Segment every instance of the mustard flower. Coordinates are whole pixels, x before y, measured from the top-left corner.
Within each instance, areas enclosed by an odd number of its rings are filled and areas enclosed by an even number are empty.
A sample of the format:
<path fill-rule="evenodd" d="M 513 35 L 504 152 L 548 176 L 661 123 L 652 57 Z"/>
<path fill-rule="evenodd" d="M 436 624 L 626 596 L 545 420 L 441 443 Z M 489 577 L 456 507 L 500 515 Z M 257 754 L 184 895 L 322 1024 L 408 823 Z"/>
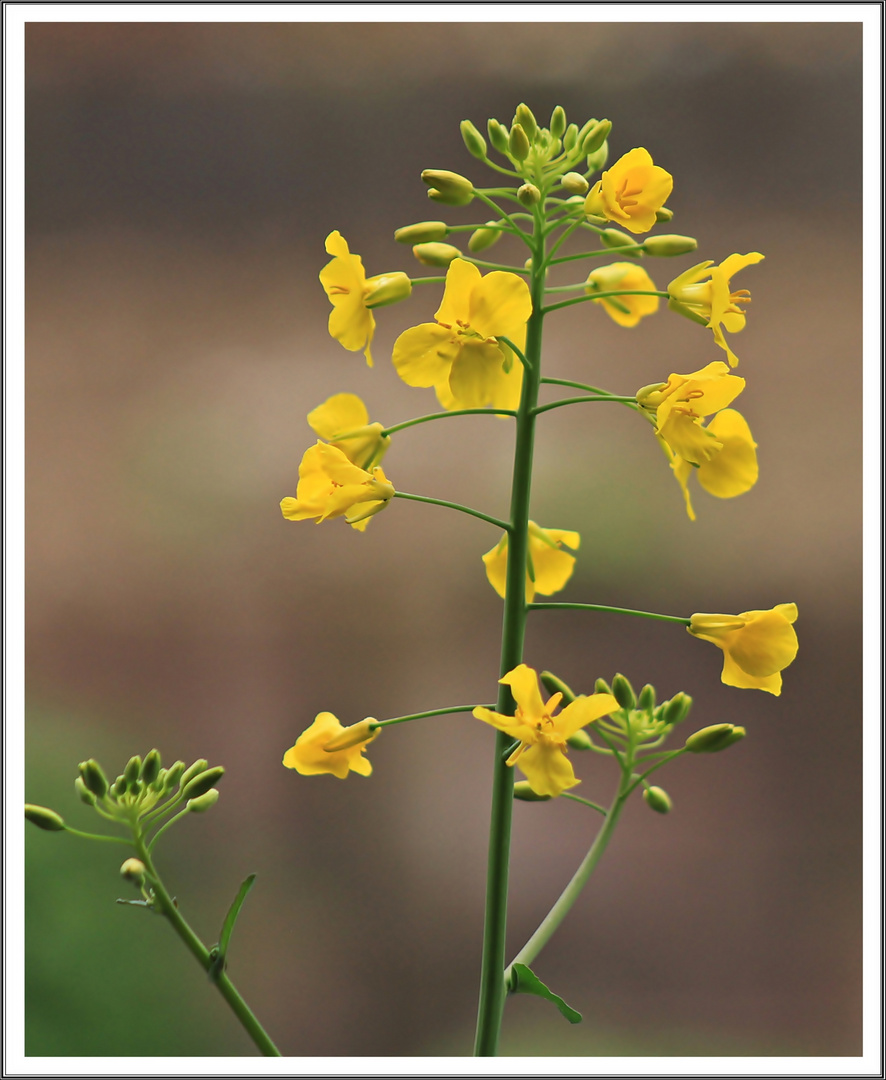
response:
<path fill-rule="evenodd" d="M 360 729 L 355 736 L 365 734 L 365 738 L 353 743 L 346 735 L 351 729 L 344 728 L 336 717 L 331 712 L 321 712 L 316 717 L 312 725 L 304 731 L 291 748 L 287 750 L 283 758 L 283 765 L 303 775 L 315 775 L 329 773 L 343 780 L 352 771 L 367 777 L 372 773 L 372 764 L 362 755 L 366 747 L 380 732 L 380 728 L 370 733 L 367 721 L 353 727 Z M 339 742 L 350 743 L 343 748 L 326 751 L 325 746 Z"/>
<path fill-rule="evenodd" d="M 592 296 L 595 291 L 612 292 L 620 287 L 629 290 L 656 290 L 656 286 L 644 269 L 632 263 L 624 262 L 596 268 L 589 275 L 587 293 Z M 659 305 L 659 296 L 624 295 L 611 298 L 601 298 L 594 301 L 602 306 L 615 322 L 622 326 L 629 327 L 636 326 L 643 317 L 655 312 Z"/>
<path fill-rule="evenodd" d="M 653 164 L 652 157 L 645 148 L 635 148 L 624 155 L 609 169 L 604 172 L 588 194 L 585 203 L 585 214 L 605 218 L 621 225 L 632 233 L 637 234 L 649 231 L 656 223 L 656 213 L 664 204 L 673 189 L 673 177 L 666 170 Z"/>
<path fill-rule="evenodd" d="M 299 468 L 299 480 L 295 497 L 284 497 L 280 505 L 284 517 L 290 520 L 316 519 L 317 524 L 329 518 L 344 516 L 346 523 L 361 531 L 365 529 L 371 516 L 385 508 L 394 496 L 394 489 L 379 466 L 367 471 L 353 464 L 338 447 L 318 441 L 316 445 L 306 450 Z"/>
<path fill-rule="evenodd" d="M 798 617 L 798 609 L 794 603 L 776 605 L 773 609 L 744 612 L 736 616 L 715 614 L 692 614 L 688 632 L 692 635 L 714 644 L 724 652 L 724 663 L 721 680 L 724 684 L 741 688 L 757 688 L 778 696 L 781 692 L 782 682 L 781 671 L 790 665 L 796 656 L 798 649 L 797 635 L 792 625 Z"/>
<path fill-rule="evenodd" d="M 746 420 L 737 410 L 723 409 L 711 421 L 705 429 L 721 447 L 714 456 L 695 467 L 683 457 L 674 454 L 667 442 L 658 438 L 670 462 L 671 468 L 682 490 L 689 519 L 696 520 L 688 486 L 690 476 L 695 474 L 705 491 L 720 498 L 730 498 L 747 492 L 757 481 L 759 472 L 756 454 L 756 446 Z"/>
<path fill-rule="evenodd" d="M 669 283 L 670 307 L 701 320 L 712 330 L 716 343 L 726 352 L 730 366 L 737 366 L 738 360 L 726 341 L 723 331 L 735 333 L 743 329 L 746 322 L 745 312 L 737 305 L 750 303 L 751 297 L 747 290 L 731 291 L 731 277 L 745 267 L 762 261 L 766 257 L 756 251 L 745 255 L 733 254 L 716 267 L 709 259 L 689 269 Z"/>
<path fill-rule="evenodd" d="M 395 342 L 392 359 L 398 374 L 409 386 L 434 387 L 441 405 L 447 410 L 486 407 L 514 409 L 519 403 L 522 384 L 522 366 L 509 348 L 495 339 L 506 335 L 522 350 L 525 339 L 525 324 L 532 310 L 529 290 L 525 281 L 515 274 L 498 270 L 483 276 L 474 265 L 462 259 L 455 259 L 449 264 L 443 298 L 433 323 L 425 323 L 407 330 Z"/>
<path fill-rule="evenodd" d="M 531 603 L 536 593 L 550 595 L 562 589 L 570 578 L 575 564 L 575 557 L 562 550 L 564 544 L 573 550 L 577 550 L 581 539 L 577 532 L 542 528 L 530 520 L 526 583 L 526 601 Z M 489 582 L 503 599 L 506 593 L 508 536 L 506 532 L 495 547 L 482 556 Z"/>
<path fill-rule="evenodd" d="M 347 242 L 337 230 L 329 234 L 325 243 L 327 253 L 335 257 L 319 273 L 320 281 L 333 306 L 328 325 L 330 335 L 338 340 L 349 352 L 363 349 L 368 365 L 372 367 L 371 344 L 375 330 L 375 320 L 371 309 L 406 298 L 411 292 L 411 282 L 408 276 L 400 271 L 367 278 L 360 256 L 350 253 Z"/>
<path fill-rule="evenodd" d="M 332 396 L 309 413 L 307 419 L 316 434 L 341 450 L 351 462 L 363 468 L 380 463 L 390 444 L 390 438 L 382 434 L 384 429 L 381 423 L 369 423 L 368 409 L 358 395 L 350 393 L 340 393 Z"/>
<path fill-rule="evenodd" d="M 537 673 L 525 664 L 520 664 L 498 681 L 509 687 L 517 706 L 513 717 L 503 715 L 484 707 L 475 707 L 473 716 L 520 740 L 520 744 L 507 760 L 509 767 L 518 764 L 526 776 L 533 791 L 538 795 L 555 797 L 580 783 L 566 754 L 568 738 L 589 724 L 619 710 L 618 701 L 610 694 L 601 693 L 578 697 L 558 714 L 554 715 L 563 695 L 556 692 L 546 704 L 542 702 Z"/>

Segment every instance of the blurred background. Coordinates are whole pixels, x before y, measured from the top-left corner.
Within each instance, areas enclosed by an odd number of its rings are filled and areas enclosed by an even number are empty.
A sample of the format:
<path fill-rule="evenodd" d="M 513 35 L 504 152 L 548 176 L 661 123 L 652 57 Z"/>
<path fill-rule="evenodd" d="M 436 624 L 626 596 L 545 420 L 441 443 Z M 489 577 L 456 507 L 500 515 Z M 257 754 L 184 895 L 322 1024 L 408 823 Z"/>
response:
<path fill-rule="evenodd" d="M 461 144 L 459 120 L 509 119 L 524 99 L 543 123 L 559 103 L 571 119 L 612 118 L 611 160 L 640 145 L 675 176 L 673 230 L 698 237 L 700 259 L 760 249 L 767 257 L 735 282 L 755 297 L 745 331 L 732 339 L 748 386 L 739 404 L 759 444 L 760 481 L 748 495 L 722 502 L 695 488 L 695 524 L 647 427 L 628 409 L 573 406 L 540 419 L 532 517 L 544 526 L 581 531 L 581 557 L 563 598 L 685 614 L 798 604 L 801 649 L 780 699 L 720 684 L 721 652 L 668 624 L 573 612 L 533 615 L 525 658 L 585 691 L 617 672 L 696 699 L 685 733 L 718 721 L 745 724 L 749 737 L 727 754 L 681 759 L 661 775 L 675 808 L 664 818 L 635 800 L 591 884 L 534 970 L 586 1018 L 573 1028 L 546 1002 L 523 996 L 508 1003 L 501 1052 L 514 1055 L 860 1055 L 860 816 L 860 252 L 861 28 L 852 24 L 114 24 L 40 23 L 27 27 L 28 801 L 50 805 L 82 829 L 99 824 L 72 790 L 78 761 L 94 755 L 114 776 L 133 752 L 225 764 L 221 800 L 210 815 L 180 823 L 160 846 L 158 864 L 192 924 L 211 944 L 241 879 L 258 873 L 233 940 L 229 972 L 286 1055 L 469 1055 L 478 987 L 493 731 L 465 714 L 401 726 L 372 745 L 372 779 L 305 778 L 281 768 L 281 756 L 321 709 L 349 722 L 495 698 L 501 607 L 479 559 L 499 538 L 485 523 L 433 507 L 398 501 L 362 535 L 340 523 L 286 523 L 277 509 L 313 436 L 304 416 L 333 392 L 354 391 L 388 424 L 436 409 L 433 392 L 407 389 L 388 362 L 395 336 L 437 309 L 437 285 L 378 313 L 374 370 L 326 335 L 328 303 L 317 280 L 328 232 L 339 228 L 371 273 L 418 267 L 391 235 L 396 226 L 441 216 L 418 177 L 423 167 L 451 169 L 493 184 Z M 162 919 L 116 903 L 121 849 L 30 830 L 27 839 L 29 1055 L 250 1055 L 253 1047 Z M 588 304 L 548 320 L 545 372 L 625 392 L 723 358 L 706 331 L 664 310 L 628 331 Z M 384 464 L 397 487 L 506 514 L 512 449 L 509 424 L 464 417 L 398 434 Z M 597 827 L 591 811 L 564 800 L 515 806 L 510 942 L 518 950 L 571 875 Z M 583 796 L 607 802 L 617 780 L 605 759 L 575 755 Z M 693 262 L 693 256 L 643 263 L 660 288 Z M 453 224 L 486 219 L 470 207 L 443 213 Z M 523 262 L 524 252 L 502 241 L 493 257 Z"/>

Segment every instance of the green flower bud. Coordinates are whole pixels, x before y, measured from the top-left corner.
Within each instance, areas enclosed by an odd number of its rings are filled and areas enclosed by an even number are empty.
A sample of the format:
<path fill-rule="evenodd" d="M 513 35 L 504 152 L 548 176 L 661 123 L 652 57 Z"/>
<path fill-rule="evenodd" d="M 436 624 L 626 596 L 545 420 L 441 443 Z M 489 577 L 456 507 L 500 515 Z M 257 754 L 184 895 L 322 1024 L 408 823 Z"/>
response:
<path fill-rule="evenodd" d="M 163 787 L 168 790 L 178 783 L 185 769 L 185 765 L 183 761 L 177 760 L 166 770 L 163 776 Z"/>
<path fill-rule="evenodd" d="M 655 256 L 675 256 L 685 254 L 698 249 L 697 240 L 691 237 L 674 234 L 667 234 L 647 238 L 642 246 L 648 255 Z"/>
<path fill-rule="evenodd" d="M 182 789 L 195 777 L 208 768 L 208 762 L 206 759 L 198 759 L 182 773 L 178 786 Z"/>
<path fill-rule="evenodd" d="M 140 775 L 145 784 L 151 784 L 156 780 L 161 768 L 161 756 L 158 750 L 152 749 L 146 756 L 142 764 Z"/>
<path fill-rule="evenodd" d="M 473 200 L 473 184 L 466 178 L 456 173 L 444 170 L 422 170 L 421 179 L 429 186 L 428 196 L 435 201 L 449 205 L 466 205 Z"/>
<path fill-rule="evenodd" d="M 559 692 L 563 695 L 563 704 L 566 705 L 570 704 L 575 700 L 576 696 L 569 686 L 550 671 L 544 671 L 540 673 L 539 678 L 545 689 L 551 694 Z"/>
<path fill-rule="evenodd" d="M 647 711 L 654 709 L 656 702 L 656 692 L 654 687 L 649 684 L 645 684 L 642 689 L 638 697 L 637 707 L 642 710 Z"/>
<path fill-rule="evenodd" d="M 139 755 L 135 755 L 130 759 L 125 768 L 123 774 L 126 780 L 128 789 L 134 789 L 138 780 L 140 773 L 142 764 L 142 760 Z"/>
<path fill-rule="evenodd" d="M 193 778 L 183 787 L 182 794 L 186 800 L 194 799 L 204 794 L 218 782 L 224 774 L 224 767 L 218 766 L 205 770 Z"/>
<path fill-rule="evenodd" d="M 461 257 L 462 253 L 459 249 L 450 244 L 440 243 L 422 243 L 414 246 L 412 250 L 414 257 L 423 265 L 437 267 L 446 267 L 456 258 Z"/>
<path fill-rule="evenodd" d="M 663 399 L 661 392 L 668 384 L 664 382 L 660 382 L 652 384 L 648 384 L 640 388 L 636 393 L 636 400 L 641 407 L 649 409 L 656 409 Z"/>
<path fill-rule="evenodd" d="M 191 812 L 195 812 L 199 813 L 208 811 L 218 801 L 219 793 L 216 788 L 212 788 L 196 798 L 189 799 L 186 804 L 186 809 Z"/>
<path fill-rule="evenodd" d="M 746 736 L 746 729 L 729 724 L 718 724 L 701 729 L 693 734 L 686 740 L 685 749 L 693 753 L 714 753 L 725 749 Z"/>
<path fill-rule="evenodd" d="M 80 800 L 87 805 L 94 806 L 97 800 L 95 794 L 87 788 L 81 777 L 75 778 L 75 789 Z"/>
<path fill-rule="evenodd" d="M 78 764 L 82 780 L 87 789 L 100 799 L 106 795 L 109 786 L 106 778 L 99 764 L 93 758 Z"/>
<path fill-rule="evenodd" d="M 538 125 L 533 113 L 525 103 L 521 103 L 516 110 L 514 120 L 514 124 L 521 127 L 530 142 L 534 139 L 538 131 Z"/>
<path fill-rule="evenodd" d="M 541 198 L 541 193 L 537 186 L 531 183 L 525 183 L 517 190 L 517 197 L 520 203 L 526 207 L 531 207 L 537 204 Z"/>
<path fill-rule="evenodd" d="M 591 749 L 593 744 L 589 735 L 583 728 L 567 738 L 568 745 L 574 749 L 579 750 L 587 750 Z"/>
<path fill-rule="evenodd" d="M 163 768 L 160 768 L 155 778 L 149 786 L 152 791 L 157 792 L 162 792 L 167 787 L 166 778 L 167 770 Z"/>
<path fill-rule="evenodd" d="M 551 134 L 555 139 L 562 138 L 567 128 L 567 123 L 565 110 L 559 105 L 554 108 L 552 113 L 549 126 Z"/>
<path fill-rule="evenodd" d="M 398 302 L 409 297 L 412 290 L 412 283 L 408 275 L 403 272 L 397 271 L 371 277 L 367 279 L 363 302 L 368 310 Z"/>
<path fill-rule="evenodd" d="M 683 721 L 687 717 L 693 703 L 693 699 L 687 694 L 680 692 L 664 705 L 663 714 L 663 718 L 665 723 L 671 726 Z"/>
<path fill-rule="evenodd" d="M 444 240 L 450 228 L 444 221 L 424 221 L 399 228 L 394 233 L 394 238 L 397 243 L 412 244 Z"/>
<path fill-rule="evenodd" d="M 569 151 L 575 146 L 578 134 L 578 128 L 576 124 L 570 122 L 563 136 L 563 145 L 565 150 Z"/>
<path fill-rule="evenodd" d="M 523 801 L 549 801 L 551 796 L 537 794 L 531 787 L 528 781 L 517 781 L 514 785 L 513 792 L 514 798 Z"/>
<path fill-rule="evenodd" d="M 125 860 L 120 869 L 120 874 L 125 880 L 130 881 L 139 887 L 144 885 L 146 869 L 145 864 L 140 860 L 134 857 Z"/>
<path fill-rule="evenodd" d="M 460 129 L 463 140 L 467 149 L 472 156 L 481 160 L 485 160 L 487 156 L 487 146 L 485 141 L 480 133 L 470 120 L 463 120 L 460 125 Z"/>
<path fill-rule="evenodd" d="M 671 221 L 673 217 L 673 211 L 666 207 L 662 207 L 657 210 L 655 214 L 657 222 L 664 223 Z"/>
<path fill-rule="evenodd" d="M 659 787 L 655 786 L 651 786 L 643 791 L 643 796 L 644 800 L 651 809 L 659 813 L 664 814 L 669 813 L 672 808 L 672 801 L 666 791 Z"/>
<path fill-rule="evenodd" d="M 511 129 L 508 142 L 509 152 L 510 156 L 516 161 L 521 162 L 525 160 L 529 153 L 530 149 L 530 143 L 525 131 L 519 123 L 515 123 Z"/>
<path fill-rule="evenodd" d="M 501 228 L 480 228 L 471 234 L 468 244 L 469 250 L 474 253 L 478 253 L 492 246 L 501 238 L 502 232 Z M 502 224 L 494 219 L 486 223 L 491 226 Z"/>
<path fill-rule="evenodd" d="M 497 120 L 493 118 L 488 120 L 487 129 L 490 140 L 494 148 L 502 154 L 507 155 L 509 151 L 509 134 L 508 129 Z"/>
<path fill-rule="evenodd" d="M 599 693 L 612 694 L 613 692 L 609 684 L 602 678 L 597 678 L 595 682 L 594 692 Z"/>
<path fill-rule="evenodd" d="M 624 676 L 619 673 L 613 677 L 611 692 L 622 708 L 630 710 L 635 708 L 637 703 L 636 696 L 629 680 Z"/>
<path fill-rule="evenodd" d="M 611 131 L 612 125 L 611 121 L 603 119 L 597 122 L 588 132 L 585 136 L 582 147 L 582 154 L 587 155 L 591 155 L 598 151 L 603 145 Z"/>
<path fill-rule="evenodd" d="M 608 160 L 609 154 L 608 142 L 604 142 L 600 148 L 587 156 L 587 170 L 590 174 L 603 168 L 606 164 Z"/>
<path fill-rule="evenodd" d="M 588 182 L 580 173 L 574 172 L 569 172 L 564 175 L 561 180 L 562 187 L 568 192 L 574 195 L 585 195 L 589 188 Z"/>
<path fill-rule="evenodd" d="M 111 789 L 111 793 L 116 799 L 126 794 L 128 786 L 126 779 L 123 775 L 118 775 Z"/>
<path fill-rule="evenodd" d="M 26 819 L 45 831 L 61 831 L 65 830 L 65 824 L 61 816 L 54 811 L 50 809 L 32 804 L 25 804 L 24 809 Z"/>
<path fill-rule="evenodd" d="M 606 228 L 600 235 L 601 242 L 606 246 L 612 248 L 635 248 L 639 250 L 639 246 L 633 238 L 627 234 L 615 228 Z M 630 255 L 632 252 L 625 251 L 624 255 Z"/>

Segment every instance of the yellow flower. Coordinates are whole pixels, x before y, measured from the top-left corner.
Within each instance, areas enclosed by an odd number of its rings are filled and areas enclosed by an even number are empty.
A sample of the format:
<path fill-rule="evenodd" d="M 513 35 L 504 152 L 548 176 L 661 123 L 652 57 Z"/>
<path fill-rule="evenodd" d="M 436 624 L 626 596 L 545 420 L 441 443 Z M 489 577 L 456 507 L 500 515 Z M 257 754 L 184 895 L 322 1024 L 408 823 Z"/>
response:
<path fill-rule="evenodd" d="M 434 387 L 441 405 L 446 409 L 494 407 L 514 409 L 519 405 L 522 383 L 522 366 L 509 348 L 495 340 L 499 336 L 507 336 L 522 350 L 525 339 L 525 325 L 532 309 L 528 285 L 513 273 L 497 271 L 482 276 L 475 266 L 462 259 L 455 259 L 449 266 L 443 298 L 433 323 L 425 323 L 407 330 L 395 342 L 392 359 L 398 374 L 409 386 Z"/>
<path fill-rule="evenodd" d="M 281 510 L 284 517 L 290 520 L 316 519 L 318 524 L 328 518 L 344 516 L 347 523 L 361 531 L 365 529 L 371 516 L 385 508 L 394 496 L 394 489 L 379 466 L 369 472 L 353 464 L 339 448 L 319 441 L 306 451 L 299 468 L 299 480 L 295 498 L 287 497 L 281 501 Z"/>
<path fill-rule="evenodd" d="M 689 478 L 694 473 L 698 478 L 700 485 L 709 493 L 721 498 L 730 498 L 747 492 L 757 481 L 759 472 L 756 454 L 756 446 L 747 423 L 737 410 L 724 409 L 715 416 L 704 430 L 710 433 L 722 447 L 714 456 L 695 467 L 682 457 L 675 455 L 668 444 L 659 436 L 659 440 L 669 461 L 673 472 L 682 490 L 690 520 L 696 520 L 688 487 Z"/>
<path fill-rule="evenodd" d="M 731 277 L 746 266 L 758 263 L 765 257 L 756 251 L 745 255 L 733 254 L 716 267 L 711 259 L 698 264 L 677 277 L 667 286 L 670 297 L 669 306 L 699 320 L 707 320 L 706 325 L 712 330 L 716 343 L 726 352 L 730 366 L 737 366 L 738 359 L 727 344 L 723 330 L 735 333 L 743 329 L 746 322 L 745 312 L 737 305 L 750 303 L 751 297 L 747 290 L 731 291 Z"/>
<path fill-rule="evenodd" d="M 392 272 L 367 279 L 360 256 L 351 254 L 347 243 L 337 230 L 328 235 L 325 245 L 327 253 L 334 256 L 319 274 L 320 281 L 333 306 L 328 325 L 330 335 L 338 340 L 349 352 L 363 349 L 368 365 L 372 367 L 371 344 L 375 329 L 375 320 L 370 309 L 406 298 L 411 292 L 411 280 L 403 272 Z"/>
<path fill-rule="evenodd" d="M 596 291 L 611 292 L 619 288 L 630 290 L 656 290 L 656 286 L 647 273 L 640 267 L 632 263 L 623 262 L 597 268 L 589 274 L 587 281 L 590 287 L 586 290 L 590 296 Z M 593 301 L 602 306 L 613 319 L 621 326 L 632 327 L 638 324 L 641 318 L 655 312 L 659 305 L 659 296 L 624 295 L 611 298 L 603 298 Z"/>
<path fill-rule="evenodd" d="M 343 452 L 351 462 L 363 468 L 380 463 L 390 444 L 390 438 L 381 434 L 385 430 L 380 422 L 370 424 L 368 410 L 359 396 L 351 393 L 340 393 L 332 396 L 309 413 L 307 419 L 309 424 L 318 435 Z"/>
<path fill-rule="evenodd" d="M 798 617 L 797 605 L 790 603 L 777 605 L 774 609 L 747 611 L 736 616 L 713 614 L 693 614 L 688 629 L 690 634 L 716 645 L 724 651 L 724 663 L 721 680 L 724 684 L 741 688 L 757 688 L 778 696 L 781 692 L 782 682 L 781 671 L 792 663 L 798 651 L 797 635 L 792 625 Z"/>
<path fill-rule="evenodd" d="M 532 602 L 536 592 L 545 595 L 551 595 L 564 587 L 573 572 L 575 557 L 562 550 L 562 544 L 576 551 L 581 543 L 578 532 L 541 528 L 530 520 L 526 583 L 526 602 Z M 499 543 L 482 557 L 489 582 L 501 597 L 505 598 L 506 586 L 508 543 L 508 534 L 504 533 Z"/>
<path fill-rule="evenodd" d="M 711 429 L 702 426 L 703 418 L 724 409 L 744 390 L 746 380 L 730 374 L 727 363 L 716 361 L 695 372 L 685 375 L 671 373 L 666 383 L 657 388 L 649 387 L 637 392 L 637 401 L 648 410 L 655 410 L 656 434 L 665 440 L 675 455 L 695 466 L 709 461 L 724 448 Z"/>
<path fill-rule="evenodd" d="M 380 728 L 370 733 L 367 729 L 370 721 L 353 727 L 359 729 L 353 737 L 363 734 L 367 736 L 354 743 L 346 735 L 351 729 L 344 728 L 332 713 L 322 711 L 285 754 L 282 762 L 285 767 L 293 769 L 303 775 L 314 775 L 328 773 L 342 779 L 352 771 L 368 777 L 372 771 L 372 764 L 362 755 L 366 747 L 380 732 Z M 343 748 L 328 751 L 324 747 L 335 742 L 351 743 Z"/>
<path fill-rule="evenodd" d="M 605 171 L 588 194 L 585 203 L 586 214 L 605 218 L 618 223 L 634 234 L 646 232 L 656 223 L 656 213 L 664 204 L 673 189 L 673 178 L 666 170 L 653 164 L 651 154 L 644 148 L 635 148 L 621 157 L 609 170 Z"/>
<path fill-rule="evenodd" d="M 572 766 L 566 755 L 567 739 L 587 725 L 621 708 L 611 694 L 597 694 L 578 697 L 557 715 L 553 715 L 563 695 L 556 692 L 545 705 L 542 700 L 536 672 L 525 664 L 520 664 L 498 681 L 509 686 L 517 707 L 513 717 L 503 715 L 484 707 L 477 707 L 472 711 L 475 717 L 488 723 L 510 736 L 521 740 L 520 745 L 507 760 L 509 767 L 518 763 L 534 792 L 539 795 L 555 797 L 581 782 L 575 778 Z"/>

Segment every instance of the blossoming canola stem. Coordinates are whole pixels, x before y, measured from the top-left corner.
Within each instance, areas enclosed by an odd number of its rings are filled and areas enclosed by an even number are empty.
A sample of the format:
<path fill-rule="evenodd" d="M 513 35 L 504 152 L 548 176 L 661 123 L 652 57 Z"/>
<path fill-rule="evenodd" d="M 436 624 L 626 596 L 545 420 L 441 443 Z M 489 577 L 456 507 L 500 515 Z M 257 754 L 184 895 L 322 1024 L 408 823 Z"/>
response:
<path fill-rule="evenodd" d="M 617 607 L 582 603 L 548 602 L 534 602 L 526 605 L 528 610 L 553 609 L 574 609 L 632 615 L 664 621 L 679 623 L 688 626 L 692 621 L 686 618 Z"/>

